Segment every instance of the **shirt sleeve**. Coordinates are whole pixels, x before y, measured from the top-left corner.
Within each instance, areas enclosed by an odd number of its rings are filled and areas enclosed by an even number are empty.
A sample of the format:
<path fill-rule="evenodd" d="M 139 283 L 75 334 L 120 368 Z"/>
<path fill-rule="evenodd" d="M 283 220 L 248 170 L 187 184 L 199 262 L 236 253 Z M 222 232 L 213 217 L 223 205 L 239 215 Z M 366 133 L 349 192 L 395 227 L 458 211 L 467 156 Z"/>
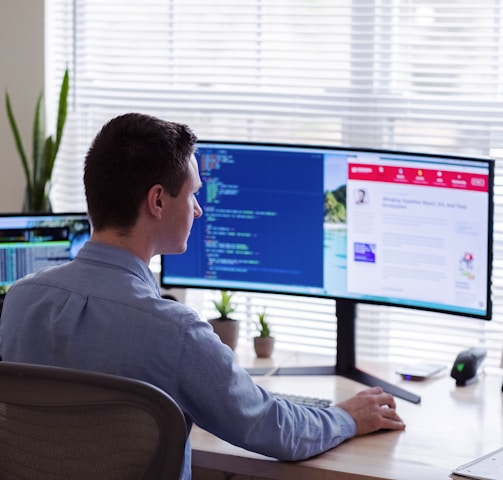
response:
<path fill-rule="evenodd" d="M 286 461 L 302 460 L 323 452 L 336 446 L 356 434 L 356 424 L 348 413 L 339 407 L 313 408 L 296 405 L 284 399 L 277 399 L 255 383 L 248 373 L 234 362 L 234 354 L 231 349 L 223 345 L 206 322 L 199 321 L 191 324 L 186 332 L 182 357 L 183 373 L 179 377 L 179 390 L 181 406 L 196 424 L 215 435 L 235 445 L 255 452 Z"/>

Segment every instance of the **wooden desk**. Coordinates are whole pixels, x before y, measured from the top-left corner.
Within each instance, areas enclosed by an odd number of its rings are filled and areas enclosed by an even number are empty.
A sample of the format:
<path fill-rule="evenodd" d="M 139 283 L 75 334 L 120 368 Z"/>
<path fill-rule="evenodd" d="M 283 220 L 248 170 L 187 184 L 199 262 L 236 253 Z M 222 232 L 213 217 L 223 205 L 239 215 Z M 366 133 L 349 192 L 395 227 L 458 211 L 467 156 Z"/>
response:
<path fill-rule="evenodd" d="M 194 467 L 267 479 L 320 479 L 352 479 L 447 480 L 452 469 L 477 457 L 503 446 L 503 396 L 501 390 L 502 376 L 500 371 L 483 373 L 475 383 L 464 387 L 456 387 L 447 370 L 434 378 L 421 382 L 406 382 L 387 368 L 383 377 L 422 396 L 421 404 L 416 405 L 397 398 L 398 411 L 408 427 L 404 432 L 381 432 L 352 439 L 317 457 L 301 462 L 285 463 L 247 451 L 229 444 L 196 427 L 191 434 Z M 257 383 L 272 391 L 311 395 L 316 391 L 318 396 L 343 400 L 366 387 L 341 377 L 324 376 L 308 377 L 270 376 L 256 378 Z"/>

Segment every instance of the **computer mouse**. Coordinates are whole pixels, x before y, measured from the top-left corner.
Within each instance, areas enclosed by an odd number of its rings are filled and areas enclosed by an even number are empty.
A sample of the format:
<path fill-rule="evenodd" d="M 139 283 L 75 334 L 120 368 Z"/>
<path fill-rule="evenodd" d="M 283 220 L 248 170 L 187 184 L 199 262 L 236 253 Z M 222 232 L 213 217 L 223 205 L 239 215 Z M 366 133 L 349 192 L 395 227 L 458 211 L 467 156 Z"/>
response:
<path fill-rule="evenodd" d="M 479 347 L 473 347 L 462 351 L 457 356 L 451 370 L 451 377 L 455 379 L 457 386 L 463 386 L 476 377 L 478 369 L 485 357 L 487 352 L 486 349 Z"/>

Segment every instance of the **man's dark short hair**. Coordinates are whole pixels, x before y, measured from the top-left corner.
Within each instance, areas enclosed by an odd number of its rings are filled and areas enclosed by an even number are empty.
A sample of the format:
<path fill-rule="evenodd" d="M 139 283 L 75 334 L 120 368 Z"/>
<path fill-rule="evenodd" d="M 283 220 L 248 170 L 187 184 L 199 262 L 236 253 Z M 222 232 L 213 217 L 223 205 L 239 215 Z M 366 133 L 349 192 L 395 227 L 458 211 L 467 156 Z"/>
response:
<path fill-rule="evenodd" d="M 137 219 L 140 207 L 151 187 L 156 184 L 161 184 L 171 196 L 177 197 L 188 176 L 189 160 L 194 151 L 197 138 L 188 126 L 139 113 L 129 113 L 114 118 L 105 124 L 95 138 L 86 156 L 84 170 L 84 181 L 88 210 L 94 229 L 99 230 L 108 227 L 127 229 L 133 226 Z"/>

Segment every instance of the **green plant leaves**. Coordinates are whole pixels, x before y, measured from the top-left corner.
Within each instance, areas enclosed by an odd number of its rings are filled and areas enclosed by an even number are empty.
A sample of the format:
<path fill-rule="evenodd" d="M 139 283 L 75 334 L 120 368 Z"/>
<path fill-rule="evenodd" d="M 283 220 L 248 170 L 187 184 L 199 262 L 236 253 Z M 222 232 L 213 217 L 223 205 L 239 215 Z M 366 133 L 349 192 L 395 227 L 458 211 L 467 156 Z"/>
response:
<path fill-rule="evenodd" d="M 6 92 L 5 95 L 6 108 L 9 121 L 14 138 L 17 150 L 20 156 L 27 181 L 29 181 L 30 176 L 27 158 L 24 150 L 22 142 L 12 109 L 10 99 L 8 92 Z"/>
<path fill-rule="evenodd" d="M 23 207 L 24 211 L 51 211 L 49 196 L 53 169 L 62 138 L 67 115 L 69 84 L 69 71 L 65 70 L 59 96 L 55 138 L 46 135 L 45 115 L 43 99 L 43 92 L 39 95 L 35 108 L 32 137 L 32 150 L 31 165 L 28 161 L 14 116 L 9 96 L 7 92 L 5 94 L 6 108 L 9 121 L 16 145 L 22 164 L 26 179 L 26 189 L 25 202 Z"/>
<path fill-rule="evenodd" d="M 56 132 L 55 150 L 54 159 L 59 148 L 67 115 L 67 102 L 69 87 L 69 75 L 68 70 L 66 70 L 63 79 L 60 92 L 58 107 L 57 125 Z"/>
<path fill-rule="evenodd" d="M 221 299 L 218 301 L 212 301 L 216 309 L 223 318 L 227 318 L 231 313 L 235 311 L 231 301 L 233 294 L 222 289 L 221 294 Z"/>
<path fill-rule="evenodd" d="M 32 179 L 27 179 L 29 187 L 29 190 L 33 191 L 39 183 L 42 176 L 41 169 L 43 169 L 43 164 L 45 145 L 45 124 L 43 104 L 43 96 L 41 93 L 37 100 L 35 111 L 33 126 L 33 136 L 32 143 L 33 141 L 32 154 Z"/>

